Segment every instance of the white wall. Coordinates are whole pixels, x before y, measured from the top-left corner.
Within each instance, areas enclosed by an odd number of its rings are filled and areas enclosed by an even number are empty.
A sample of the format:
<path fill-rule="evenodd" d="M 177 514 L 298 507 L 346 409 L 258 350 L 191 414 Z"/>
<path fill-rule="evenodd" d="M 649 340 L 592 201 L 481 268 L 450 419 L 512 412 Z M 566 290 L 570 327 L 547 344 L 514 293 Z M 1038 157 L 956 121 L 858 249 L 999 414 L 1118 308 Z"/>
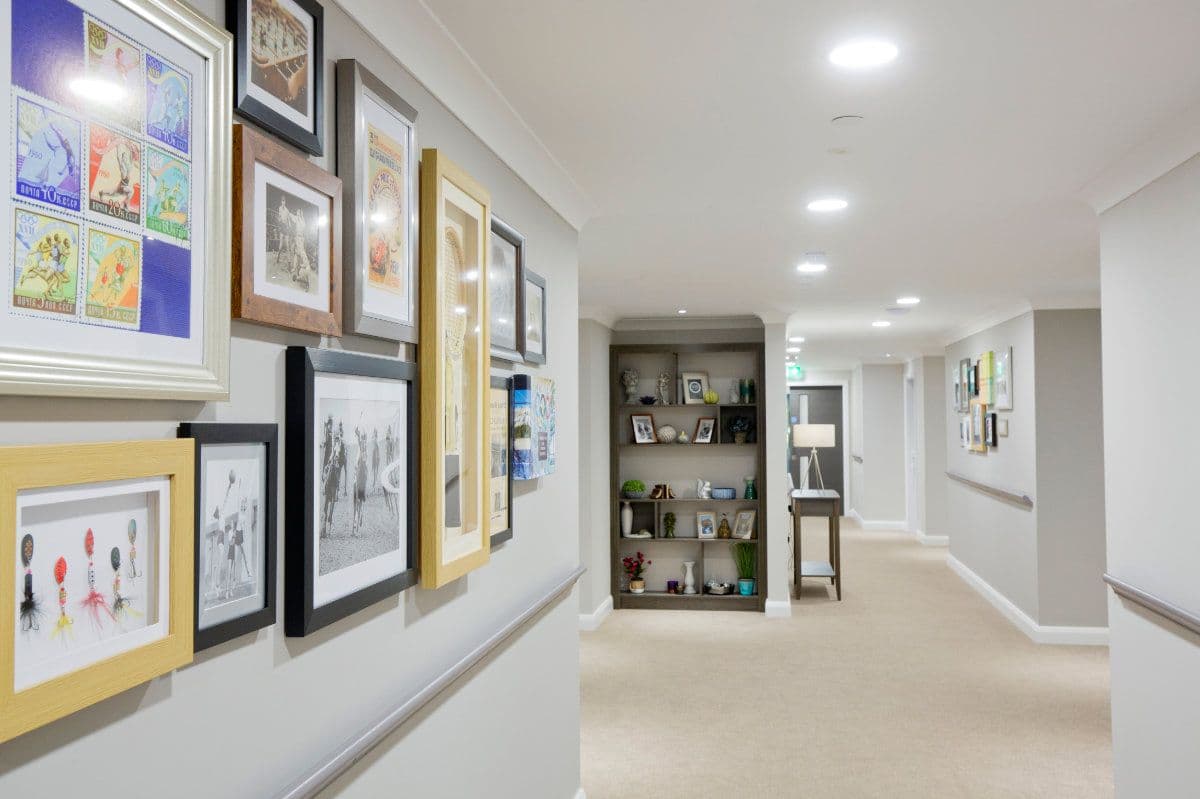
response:
<path fill-rule="evenodd" d="M 861 375 L 860 403 L 856 403 L 861 410 L 861 421 L 855 453 L 862 455 L 860 490 L 856 490 L 855 508 L 865 523 L 894 523 L 902 530 L 906 516 L 904 389 L 904 369 L 901 364 L 889 365 L 862 365 L 855 373 Z"/>
<path fill-rule="evenodd" d="M 765 388 L 759 399 L 763 402 L 767 428 L 764 434 L 766 445 L 766 479 L 768 504 L 761 509 L 768 519 L 768 591 L 766 611 L 771 616 L 785 617 L 791 614 L 791 574 L 788 567 L 791 555 L 791 517 L 787 510 L 789 502 L 787 460 L 789 431 L 788 416 L 786 366 L 787 324 L 770 323 L 765 325 L 764 335 L 765 349 Z"/>
<path fill-rule="evenodd" d="M 864 481 L 863 434 L 864 413 L 863 398 L 863 367 L 860 365 L 855 367 L 851 373 L 849 392 L 850 414 L 850 423 L 847 439 L 851 456 L 850 471 L 848 478 L 848 499 L 846 503 L 846 512 L 853 510 L 859 514 L 864 501 L 863 490 Z"/>
<path fill-rule="evenodd" d="M 914 383 L 914 400 L 916 407 L 916 439 L 918 480 L 917 509 L 918 531 L 922 541 L 928 541 L 931 537 L 939 543 L 947 535 L 946 516 L 946 427 L 947 409 L 945 383 L 946 369 L 944 356 L 922 356 L 912 360 L 909 365 Z"/>
<path fill-rule="evenodd" d="M 327 150 L 333 153 L 333 59 L 355 56 L 418 109 L 420 144 L 441 148 L 491 191 L 495 211 L 528 237 L 528 266 L 548 278 L 550 365 L 533 370 L 558 382 L 559 471 L 535 484 L 518 482 L 514 500 L 515 539 L 495 552 L 491 564 L 436 592 L 413 588 L 303 639 L 285 639 L 281 624 L 200 654 L 192 665 L 0 746 L 0 797 L 94 796 L 105 786 L 116 796 L 259 797 L 272 795 L 343 742 L 428 683 L 569 572 L 580 556 L 576 525 L 578 501 L 577 234 L 455 118 L 333 4 L 325 3 Z M 571 797 L 579 787 L 578 641 L 574 600 L 555 607 L 458 688 L 416 718 L 343 787 L 346 796 L 378 796 L 389 790 L 422 797 Z M 31 443 L 174 437 L 179 421 L 282 421 L 284 408 L 283 351 L 287 344 L 321 345 L 319 337 L 234 322 L 231 349 L 232 398 L 220 404 L 32 398 L 0 398 L 0 443 Z M 397 345 L 347 336 L 324 344 L 377 354 L 398 355 Z M 202 0 L 199 10 L 223 23 L 222 1 Z M 281 489 L 280 547 L 288 546 L 283 526 L 289 507 Z M 331 169 L 332 155 L 317 162 Z"/>
<path fill-rule="evenodd" d="M 580 467 L 580 500 L 579 505 L 580 561 L 588 570 L 580 580 L 579 613 L 591 616 L 611 598 L 611 518 L 612 514 L 610 464 L 610 384 L 609 371 L 612 330 L 598 321 L 582 318 L 579 322 L 580 418 L 581 428 L 579 453 Z"/>
<path fill-rule="evenodd" d="M 1194 157 L 1101 216 L 1104 431 L 1108 569 L 1113 575 L 1194 613 L 1200 612 L 1200 582 L 1196 578 L 1196 564 L 1200 562 L 1200 538 L 1196 534 L 1196 478 L 1200 473 L 1200 454 L 1189 411 L 1200 390 L 1200 371 L 1194 368 L 1196 303 L 1200 290 L 1200 157 Z M 1200 777 L 1196 731 L 1200 729 L 1200 640 L 1109 595 L 1114 773 L 1118 796 L 1181 799 L 1194 796 Z"/>

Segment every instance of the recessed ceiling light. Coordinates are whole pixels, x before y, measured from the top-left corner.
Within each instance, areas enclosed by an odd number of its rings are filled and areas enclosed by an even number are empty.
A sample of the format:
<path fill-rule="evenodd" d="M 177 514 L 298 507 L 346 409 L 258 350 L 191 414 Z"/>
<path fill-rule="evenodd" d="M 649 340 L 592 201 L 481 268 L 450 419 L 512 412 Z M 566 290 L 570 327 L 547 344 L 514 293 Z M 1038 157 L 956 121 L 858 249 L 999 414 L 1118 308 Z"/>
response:
<path fill-rule="evenodd" d="M 899 305 L 915 305 L 920 303 L 920 298 L 915 296 L 904 296 L 898 298 L 895 302 Z"/>
<path fill-rule="evenodd" d="M 823 198 L 811 201 L 806 206 L 809 211 L 822 213 L 833 212 L 843 210 L 848 207 L 848 202 L 843 198 Z"/>
<path fill-rule="evenodd" d="M 789 342 L 798 344 L 805 342 L 805 337 L 801 336 L 794 336 L 789 338 Z"/>
<path fill-rule="evenodd" d="M 885 357 L 887 358 L 891 358 L 893 354 L 889 353 L 885 353 Z"/>
<path fill-rule="evenodd" d="M 684 315 L 688 313 L 687 309 L 681 309 L 678 309 L 677 314 L 682 315 Z"/>
<path fill-rule="evenodd" d="M 858 39 L 843 43 L 829 53 L 829 59 L 834 65 L 850 69 L 868 69 L 884 65 L 894 60 L 898 54 L 898 48 L 890 42 L 877 39 Z"/>
<path fill-rule="evenodd" d="M 802 352 L 801 348 L 797 346 L 787 347 L 787 352 L 792 354 Z"/>
<path fill-rule="evenodd" d="M 877 320 L 872 322 L 872 326 L 878 328 L 885 328 L 890 326 L 892 322 L 885 320 Z"/>
<path fill-rule="evenodd" d="M 824 262 L 807 260 L 797 265 L 797 271 L 804 273 L 818 273 L 826 271 L 828 267 Z"/>

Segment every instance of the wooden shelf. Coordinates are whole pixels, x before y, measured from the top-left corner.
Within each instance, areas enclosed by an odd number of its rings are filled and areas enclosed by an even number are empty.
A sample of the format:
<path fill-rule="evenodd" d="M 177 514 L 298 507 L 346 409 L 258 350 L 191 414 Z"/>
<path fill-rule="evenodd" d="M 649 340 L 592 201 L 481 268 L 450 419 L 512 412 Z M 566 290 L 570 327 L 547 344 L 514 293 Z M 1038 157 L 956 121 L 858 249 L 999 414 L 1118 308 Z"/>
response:
<path fill-rule="evenodd" d="M 750 503 L 758 503 L 759 499 L 715 499 L 685 498 L 659 499 L 641 498 L 643 499 L 632 499 L 618 498 L 616 502 L 645 503 Z"/>
<path fill-rule="evenodd" d="M 681 404 L 675 403 L 664 405 L 645 405 L 641 403 L 631 404 L 625 403 L 617 406 L 624 409 L 645 409 L 652 412 L 654 409 L 671 408 L 683 408 L 692 409 L 715 408 L 755 408 L 758 403 L 743 403 L 729 404 L 731 403 L 703 404 L 699 403 Z"/>
<path fill-rule="evenodd" d="M 707 539 L 701 539 L 693 536 L 669 538 L 630 538 L 622 536 L 619 539 L 624 542 L 656 543 L 661 542 L 665 543 L 686 542 L 707 544 L 710 543 L 743 543 L 758 544 L 758 538 L 746 539 L 738 539 L 734 538 L 724 539 L 719 538 Z"/>
<path fill-rule="evenodd" d="M 696 444 L 680 444 L 676 442 L 666 443 L 650 443 L 640 444 L 631 442 L 618 445 L 623 448 L 639 448 L 643 449 L 662 448 L 672 448 L 682 451 L 691 451 L 709 449 L 741 448 L 753 450 L 759 445 L 755 442 L 749 442 L 741 444 L 732 442 L 724 443 Z"/>
<path fill-rule="evenodd" d="M 694 594 L 669 594 L 664 591 L 647 591 L 641 594 L 634 594 L 623 590 L 619 595 L 618 604 L 621 608 L 711 610 L 737 610 L 758 611 L 760 604 L 760 595 L 743 596 L 736 592 L 725 595 L 717 595 L 700 593 Z"/>

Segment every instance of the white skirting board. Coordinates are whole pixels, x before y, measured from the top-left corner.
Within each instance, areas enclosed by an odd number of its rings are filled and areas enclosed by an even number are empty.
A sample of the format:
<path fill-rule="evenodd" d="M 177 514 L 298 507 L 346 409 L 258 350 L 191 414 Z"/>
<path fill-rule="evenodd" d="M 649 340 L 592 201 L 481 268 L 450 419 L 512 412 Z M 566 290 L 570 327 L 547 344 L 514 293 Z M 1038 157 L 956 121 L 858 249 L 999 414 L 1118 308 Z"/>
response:
<path fill-rule="evenodd" d="M 864 531 L 880 531 L 903 532 L 907 529 L 907 521 L 865 520 L 856 509 L 851 509 L 846 512 L 846 516 L 855 520 Z"/>
<path fill-rule="evenodd" d="M 790 600 L 777 600 L 767 599 L 764 606 L 764 613 L 769 618 L 789 618 L 792 614 L 791 604 Z"/>
<path fill-rule="evenodd" d="M 574 799 L 587 799 L 584 789 L 580 787 L 574 796 Z"/>
<path fill-rule="evenodd" d="M 949 542 L 949 535 L 929 535 L 918 529 L 914 535 L 919 544 L 926 546 L 948 546 Z"/>
<path fill-rule="evenodd" d="M 1024 633 L 1035 643 L 1044 644 L 1089 645 L 1107 646 L 1109 641 L 1109 629 L 1105 627 L 1046 626 L 1038 624 L 1023 611 L 955 557 L 947 552 L 946 559 L 949 567 Z"/>
<path fill-rule="evenodd" d="M 597 630 L 613 610 L 614 607 L 612 595 L 608 595 L 591 614 L 579 613 L 579 627 L 580 631 L 592 631 Z"/>

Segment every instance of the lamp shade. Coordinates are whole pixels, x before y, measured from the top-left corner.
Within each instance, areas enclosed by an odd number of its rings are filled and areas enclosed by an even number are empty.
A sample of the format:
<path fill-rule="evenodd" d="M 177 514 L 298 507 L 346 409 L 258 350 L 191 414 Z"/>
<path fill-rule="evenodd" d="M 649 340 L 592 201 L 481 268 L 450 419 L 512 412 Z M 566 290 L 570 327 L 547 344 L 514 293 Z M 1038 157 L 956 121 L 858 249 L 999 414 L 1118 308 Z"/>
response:
<path fill-rule="evenodd" d="M 836 426 L 832 424 L 794 424 L 792 428 L 792 442 L 794 447 L 813 448 L 835 447 L 836 433 Z"/>

